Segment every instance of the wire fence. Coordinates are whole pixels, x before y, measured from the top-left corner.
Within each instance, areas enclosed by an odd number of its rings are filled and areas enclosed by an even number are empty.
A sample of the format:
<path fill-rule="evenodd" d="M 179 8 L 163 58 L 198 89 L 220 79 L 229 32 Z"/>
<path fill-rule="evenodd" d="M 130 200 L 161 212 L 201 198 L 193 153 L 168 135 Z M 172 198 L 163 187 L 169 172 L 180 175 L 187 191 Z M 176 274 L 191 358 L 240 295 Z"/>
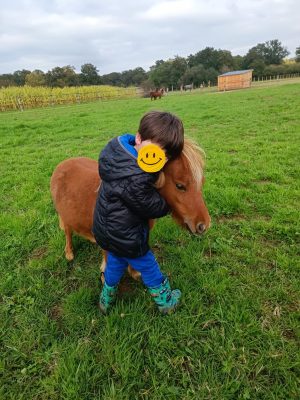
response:
<path fill-rule="evenodd" d="M 300 73 L 293 74 L 283 74 L 274 76 L 270 75 L 266 75 L 261 77 L 253 77 L 250 87 L 254 87 L 272 85 L 288 83 L 296 83 L 300 82 Z M 181 94 L 190 93 L 199 93 L 214 92 L 218 92 L 218 83 L 213 81 L 209 85 L 203 82 L 201 85 L 194 85 L 193 90 L 181 90 Z M 174 91 L 173 93 L 178 93 L 178 91 Z M 242 90 L 242 87 L 237 88 Z"/>
<path fill-rule="evenodd" d="M 295 73 L 293 74 L 286 74 L 268 75 L 264 75 L 260 77 L 253 77 L 252 82 L 257 82 L 272 81 L 276 81 L 284 79 L 289 79 L 298 78 L 300 77 L 300 73 Z"/>

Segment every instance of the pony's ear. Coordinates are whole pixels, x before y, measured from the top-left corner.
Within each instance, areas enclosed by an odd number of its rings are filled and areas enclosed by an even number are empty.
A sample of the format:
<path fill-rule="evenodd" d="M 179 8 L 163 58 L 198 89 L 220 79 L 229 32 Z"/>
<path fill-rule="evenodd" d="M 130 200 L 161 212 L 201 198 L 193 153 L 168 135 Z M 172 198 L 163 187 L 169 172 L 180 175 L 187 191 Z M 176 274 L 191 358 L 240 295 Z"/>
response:
<path fill-rule="evenodd" d="M 162 188 L 164 186 L 165 182 L 165 176 L 164 172 L 160 172 L 160 174 L 156 182 L 155 183 L 155 188 L 158 189 Z"/>

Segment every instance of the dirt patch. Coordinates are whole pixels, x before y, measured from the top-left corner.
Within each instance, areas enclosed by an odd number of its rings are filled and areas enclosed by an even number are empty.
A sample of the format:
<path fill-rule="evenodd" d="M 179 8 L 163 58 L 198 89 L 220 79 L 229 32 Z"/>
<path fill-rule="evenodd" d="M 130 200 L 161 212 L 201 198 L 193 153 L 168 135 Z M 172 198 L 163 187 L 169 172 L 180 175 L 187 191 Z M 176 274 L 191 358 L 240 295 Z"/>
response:
<path fill-rule="evenodd" d="M 286 339 L 289 340 L 296 340 L 298 339 L 297 335 L 293 329 L 286 329 L 282 332 L 282 336 Z"/>
<path fill-rule="evenodd" d="M 155 242 L 152 247 L 152 249 L 158 262 L 158 263 L 162 263 L 164 258 L 164 251 L 163 247 L 160 242 Z"/>
<path fill-rule="evenodd" d="M 255 180 L 254 183 L 260 185 L 267 185 L 271 183 L 273 183 L 272 180 L 266 178 L 266 179 Z"/>
<path fill-rule="evenodd" d="M 260 241 L 260 242 L 264 248 L 269 249 L 273 249 L 283 245 L 282 241 L 278 239 L 272 237 L 272 232 L 268 232 L 270 233 L 261 236 Z M 276 264 L 273 259 L 272 261 L 268 263 L 272 265 L 276 268 Z"/>
<path fill-rule="evenodd" d="M 130 295 L 134 293 L 136 289 L 136 286 L 138 281 L 135 281 L 133 278 L 126 274 L 121 280 L 119 286 L 118 290 L 119 294 L 122 298 L 123 295 Z"/>
<path fill-rule="evenodd" d="M 62 310 L 60 306 L 58 305 L 54 305 L 50 310 L 49 315 L 50 319 L 51 319 L 57 322 L 60 322 L 62 317 Z"/>
<path fill-rule="evenodd" d="M 46 256 L 48 252 L 48 248 L 45 246 L 41 246 L 43 247 L 39 247 L 35 249 L 34 249 L 30 256 L 31 259 L 41 259 Z"/>
<path fill-rule="evenodd" d="M 193 125 L 189 128 L 188 129 L 189 131 L 193 133 L 197 133 L 199 129 L 199 126 L 195 125 Z"/>
<path fill-rule="evenodd" d="M 221 223 L 231 221 L 243 221 L 247 220 L 246 216 L 242 215 L 233 215 L 229 216 L 223 215 L 220 216 L 215 218 L 215 219 L 217 223 Z"/>
<path fill-rule="evenodd" d="M 206 249 L 205 249 L 203 253 L 203 257 L 207 258 L 211 258 L 217 253 L 210 247 Z"/>

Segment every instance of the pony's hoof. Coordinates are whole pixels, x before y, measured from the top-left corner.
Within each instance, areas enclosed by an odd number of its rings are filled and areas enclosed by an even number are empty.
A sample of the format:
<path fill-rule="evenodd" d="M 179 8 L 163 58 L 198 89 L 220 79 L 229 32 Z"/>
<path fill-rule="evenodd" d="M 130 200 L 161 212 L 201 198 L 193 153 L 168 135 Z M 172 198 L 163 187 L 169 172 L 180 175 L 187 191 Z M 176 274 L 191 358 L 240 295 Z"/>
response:
<path fill-rule="evenodd" d="M 73 261 L 74 257 L 74 256 L 73 252 L 67 252 L 66 251 L 65 256 L 68 261 Z"/>
<path fill-rule="evenodd" d="M 133 279 L 138 281 L 141 280 L 141 273 L 135 270 L 130 266 L 128 266 L 128 272 L 129 274 Z"/>
<path fill-rule="evenodd" d="M 100 275 L 99 281 L 104 285 L 105 281 L 104 272 L 101 272 Z"/>

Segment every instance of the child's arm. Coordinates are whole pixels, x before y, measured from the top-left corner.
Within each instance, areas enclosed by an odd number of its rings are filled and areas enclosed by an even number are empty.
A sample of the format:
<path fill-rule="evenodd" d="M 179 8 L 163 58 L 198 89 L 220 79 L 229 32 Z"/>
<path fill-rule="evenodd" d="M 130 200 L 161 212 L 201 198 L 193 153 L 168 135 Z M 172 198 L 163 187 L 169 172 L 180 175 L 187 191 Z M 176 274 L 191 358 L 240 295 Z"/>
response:
<path fill-rule="evenodd" d="M 126 186 L 122 194 L 122 199 L 127 206 L 141 216 L 146 219 L 160 218 L 166 215 L 170 212 L 170 208 L 164 199 L 158 192 L 153 185 L 152 179 L 146 180 L 144 176 L 139 177 L 134 177 L 134 180 L 130 184 Z"/>

